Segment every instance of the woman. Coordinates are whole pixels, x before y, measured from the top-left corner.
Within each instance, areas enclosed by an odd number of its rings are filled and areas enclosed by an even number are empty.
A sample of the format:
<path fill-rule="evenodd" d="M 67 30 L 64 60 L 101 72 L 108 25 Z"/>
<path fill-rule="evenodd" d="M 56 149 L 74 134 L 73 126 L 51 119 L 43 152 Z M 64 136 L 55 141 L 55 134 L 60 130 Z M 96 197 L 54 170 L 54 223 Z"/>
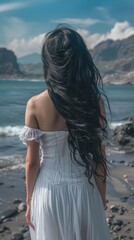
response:
<path fill-rule="evenodd" d="M 47 90 L 29 100 L 26 109 L 25 122 L 25 126 L 20 136 L 22 141 L 27 144 L 26 167 L 26 177 L 27 205 L 26 220 L 30 227 L 31 240 L 109 240 L 110 238 L 106 222 L 104 209 L 106 205 L 106 191 L 107 161 L 105 155 L 105 138 L 107 122 L 105 116 L 104 105 L 102 100 L 105 95 L 103 91 L 101 78 L 99 73 L 93 62 L 90 54 L 83 40 L 79 34 L 68 27 L 60 26 L 46 35 L 42 49 L 42 57 L 44 72 L 44 76 L 47 86 Z"/>

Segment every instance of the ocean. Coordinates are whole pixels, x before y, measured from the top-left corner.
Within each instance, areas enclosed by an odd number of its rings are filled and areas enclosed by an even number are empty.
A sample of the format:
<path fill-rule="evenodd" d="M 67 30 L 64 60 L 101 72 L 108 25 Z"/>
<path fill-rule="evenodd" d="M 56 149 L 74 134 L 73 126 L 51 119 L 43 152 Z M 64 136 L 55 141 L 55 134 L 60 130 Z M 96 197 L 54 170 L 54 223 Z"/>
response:
<path fill-rule="evenodd" d="M 11 168 L 19 168 L 24 167 L 25 160 L 25 156 L 26 148 L 19 139 L 19 134 L 22 129 L 24 125 L 24 117 L 26 104 L 29 98 L 45 90 L 46 86 L 43 80 L 41 81 L 34 80 L 30 81 L 18 80 L 4 80 L 0 82 L 0 169 Z M 112 130 L 117 126 L 122 124 L 124 118 L 134 115 L 134 86 L 114 85 L 105 85 L 104 88 L 109 100 L 111 108 L 112 115 L 111 117 L 107 110 L 106 110 L 109 123 Z M 133 161 L 133 155 L 124 153 L 123 151 L 120 152 L 116 149 L 108 149 L 108 157 L 116 162 L 118 162 L 123 159 L 129 161 Z"/>

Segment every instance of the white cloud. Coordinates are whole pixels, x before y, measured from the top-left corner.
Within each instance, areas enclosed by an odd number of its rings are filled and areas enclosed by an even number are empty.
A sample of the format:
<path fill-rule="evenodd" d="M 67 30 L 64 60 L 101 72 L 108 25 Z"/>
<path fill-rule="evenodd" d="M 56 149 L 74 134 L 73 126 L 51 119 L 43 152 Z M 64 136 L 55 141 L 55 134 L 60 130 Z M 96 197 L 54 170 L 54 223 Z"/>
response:
<path fill-rule="evenodd" d="M 104 41 L 108 39 L 116 40 L 119 39 L 123 39 L 128 37 L 134 34 L 134 28 L 126 21 L 121 23 L 116 23 L 113 27 L 109 32 L 103 34 L 97 33 L 91 34 L 88 30 L 79 28 L 77 30 L 85 40 L 89 48 L 92 48 L 102 41 Z M 41 51 L 42 44 L 45 33 L 43 33 L 36 36 L 30 38 L 22 37 L 21 39 L 17 38 L 16 38 L 9 42 L 9 43 L 7 46 L 8 48 L 13 50 L 16 54 L 18 57 L 22 56 L 35 52 L 40 53 Z"/>
<path fill-rule="evenodd" d="M 22 2 L 24 3 L 11 2 L 13 3 L 0 4 L 0 12 L 12 11 L 13 10 L 23 8 L 27 6 L 28 4 L 25 2 L 26 3 Z"/>
<path fill-rule="evenodd" d="M 15 39 L 10 43 L 9 43 L 7 47 L 9 48 L 7 49 L 12 49 L 18 57 L 24 56 L 30 54 L 34 52 L 39 53 L 41 52 L 42 42 L 43 44 L 43 39 L 45 35 L 44 33 L 40 34 L 39 35 L 32 38 L 26 39 L 25 38 L 19 39 Z"/>
<path fill-rule="evenodd" d="M 101 34 L 97 33 L 93 34 L 89 34 L 91 33 L 87 30 L 83 29 L 78 28 L 80 29 L 77 29 L 77 32 L 82 36 L 86 43 L 89 49 L 90 48 L 91 49 L 92 48 L 98 43 L 102 40 L 103 41 Z"/>
<path fill-rule="evenodd" d="M 82 19 L 80 18 L 63 18 L 61 19 L 55 20 L 52 22 L 59 23 L 64 23 L 77 25 L 90 26 L 95 24 L 101 22 L 101 20 L 89 18 Z"/>
<path fill-rule="evenodd" d="M 99 43 L 108 39 L 110 39 L 115 40 L 113 41 L 120 39 L 118 40 L 124 39 L 134 34 L 134 29 L 127 21 L 123 21 L 125 22 L 118 23 L 117 22 L 111 30 L 112 31 L 102 34 L 97 33 L 93 34 L 90 34 L 90 32 L 84 29 L 78 29 L 77 31 L 82 35 L 86 42 L 89 48 L 93 48 L 95 46 Z"/>
<path fill-rule="evenodd" d="M 113 27 L 109 33 L 105 34 L 105 37 L 108 38 L 115 40 L 120 39 L 120 40 L 128 37 L 134 34 L 134 28 L 130 26 L 132 25 L 128 24 L 130 23 L 126 21 L 120 23 L 116 23 L 114 27 Z"/>

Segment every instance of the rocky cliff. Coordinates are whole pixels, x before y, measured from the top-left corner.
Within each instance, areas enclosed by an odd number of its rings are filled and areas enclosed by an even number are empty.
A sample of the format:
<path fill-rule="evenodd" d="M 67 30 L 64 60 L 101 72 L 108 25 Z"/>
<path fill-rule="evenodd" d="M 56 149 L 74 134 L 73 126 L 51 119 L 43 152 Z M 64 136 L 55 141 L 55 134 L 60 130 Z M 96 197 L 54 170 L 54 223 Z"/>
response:
<path fill-rule="evenodd" d="M 11 78 L 13 78 L 13 76 L 20 76 L 22 75 L 22 71 L 21 73 L 19 66 L 17 62 L 17 59 L 13 51 L 9 50 L 5 48 L 0 48 L 0 76 L 1 80 L 3 78 L 8 78 L 8 76 Z"/>
<path fill-rule="evenodd" d="M 134 69 L 134 35 L 133 35 L 129 37 L 129 38 L 121 40 L 113 41 L 114 40 L 109 40 L 99 43 L 91 52 L 96 63 L 101 63 L 105 62 L 109 66 L 109 70 L 106 71 L 115 71 L 115 70 L 127 72 L 125 71 L 133 71 Z"/>
<path fill-rule="evenodd" d="M 134 116 L 130 116 L 130 117 L 123 119 L 123 120 L 127 122 L 122 125 L 115 128 L 114 133 L 112 139 L 113 145 L 114 145 L 120 149 L 118 150 L 125 150 L 127 152 L 134 152 Z"/>
<path fill-rule="evenodd" d="M 94 49 L 90 50 L 92 56 L 96 66 L 98 67 L 103 78 L 104 83 L 117 84 L 125 84 L 134 85 L 134 35 L 133 35 L 126 39 L 114 41 L 113 40 L 109 40 L 99 43 Z M 17 60 L 15 54 L 11 51 L 4 48 L 0 48 L 0 79 L 7 78 L 7 79 L 18 78 L 18 76 L 22 78 L 30 79 L 34 78 L 38 79 L 43 78 L 43 74 L 42 63 L 37 61 L 38 57 L 40 59 L 38 54 L 34 58 L 30 56 L 30 62 L 29 61 L 29 55 L 23 58 L 23 64 L 18 65 Z M 30 64 L 27 64 L 27 60 L 28 62 Z M 34 61 L 31 59 L 35 59 Z"/>

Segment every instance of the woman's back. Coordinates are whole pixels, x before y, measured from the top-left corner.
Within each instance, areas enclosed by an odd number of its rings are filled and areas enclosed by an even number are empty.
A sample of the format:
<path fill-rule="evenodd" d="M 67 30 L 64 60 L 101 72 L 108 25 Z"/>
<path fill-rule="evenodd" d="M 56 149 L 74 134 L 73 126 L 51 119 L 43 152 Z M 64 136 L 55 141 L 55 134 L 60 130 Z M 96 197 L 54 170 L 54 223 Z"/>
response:
<path fill-rule="evenodd" d="M 23 131 L 23 134 L 31 136 L 36 138 L 40 143 L 41 152 L 42 152 L 41 158 L 41 162 L 42 170 L 46 175 L 54 184 L 58 182 L 59 183 L 71 183 L 80 181 L 87 178 L 84 176 L 85 168 L 73 161 L 72 162 L 71 153 L 68 144 L 68 132 L 66 129 L 64 120 L 57 111 L 49 96 L 47 91 L 46 91 L 30 99 L 30 103 L 34 116 L 35 114 L 37 124 L 37 128 L 35 128 L 35 122 L 32 129 L 32 126 L 28 127 L 28 123 L 26 119 L 27 127 L 26 125 Z M 76 150 L 77 159 L 82 165 L 82 162 L 79 154 Z M 25 142 L 25 139 L 22 140 Z M 58 179 L 55 177 L 58 176 Z M 27 115 L 26 117 L 29 119 Z"/>

